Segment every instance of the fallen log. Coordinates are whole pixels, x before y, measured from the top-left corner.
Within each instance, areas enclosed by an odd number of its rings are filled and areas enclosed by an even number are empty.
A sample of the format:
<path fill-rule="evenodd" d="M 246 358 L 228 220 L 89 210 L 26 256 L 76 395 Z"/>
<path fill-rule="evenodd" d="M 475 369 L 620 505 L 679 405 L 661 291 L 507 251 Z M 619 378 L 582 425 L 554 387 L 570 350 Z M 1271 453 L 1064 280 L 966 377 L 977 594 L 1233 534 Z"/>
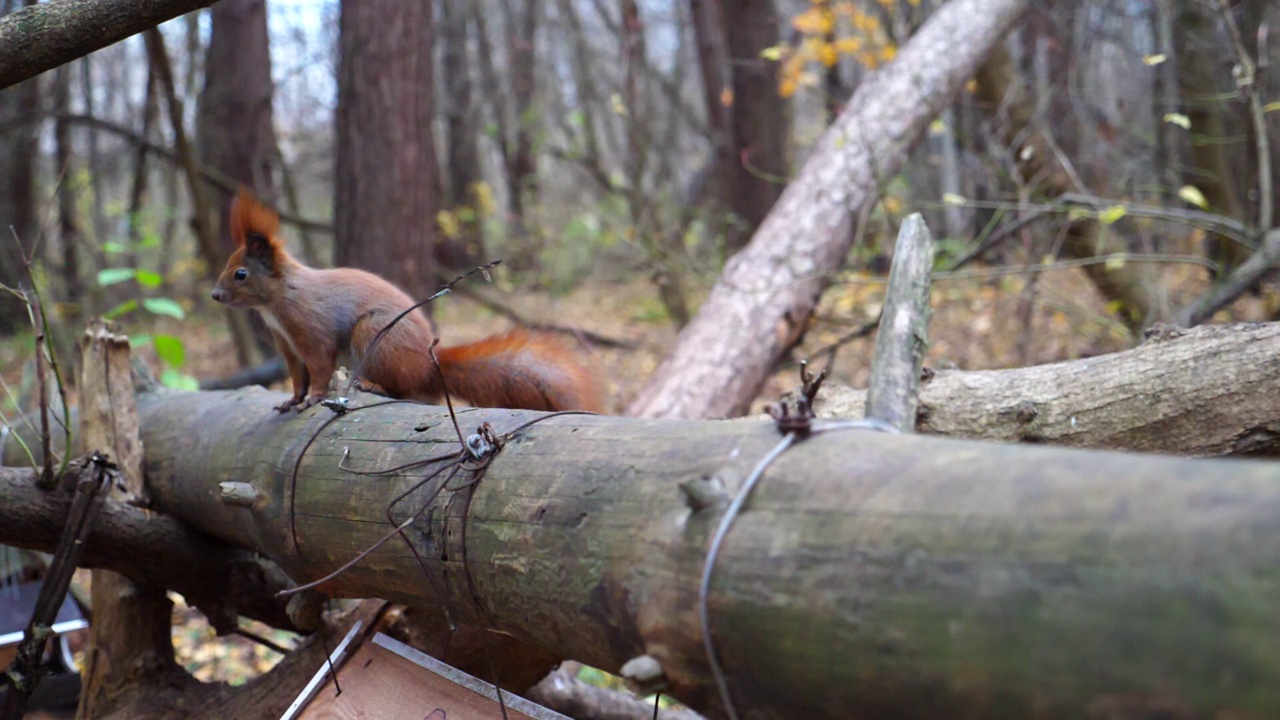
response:
<path fill-rule="evenodd" d="M 921 386 L 917 431 L 944 436 L 1198 456 L 1229 455 L 1280 455 L 1280 322 L 1229 325 L 1206 325 L 1183 331 L 1165 326 L 1155 329 L 1144 344 L 1132 350 L 1078 360 L 1015 369 L 980 371 L 939 370 Z M 822 417 L 862 418 L 867 392 L 828 382 L 814 407 Z"/>
<path fill-rule="evenodd" d="M 769 467 L 717 560 L 710 599 L 711 627 L 735 704 L 753 717 L 1080 717 L 1122 706 L 1206 716 L 1271 717 L 1280 711 L 1280 644 L 1258 641 L 1280 633 L 1280 466 L 1254 461 L 1190 460 L 841 430 L 816 434 L 784 453 Z M 461 469 L 441 491 L 438 470 L 458 447 L 454 428 L 439 408 L 356 397 L 371 405 L 340 416 L 316 407 L 300 417 L 270 412 L 280 395 L 248 388 L 237 392 L 152 395 L 139 400 L 149 486 L 158 507 L 209 533 L 268 554 L 300 582 L 319 579 L 378 543 L 397 522 L 406 530 L 321 587 L 327 593 L 446 607 L 455 619 L 483 624 L 551 651 L 611 670 L 644 653 L 658 660 L 675 696 L 711 716 L 722 713 L 702 652 L 695 598 L 708 540 L 731 494 L 779 438 L 770 422 L 656 421 L 571 415 L 547 418 L 512 434 L 481 476 Z M 542 416 L 538 413 L 475 409 L 459 415 L 465 435 L 488 421 L 500 436 Z M 248 482 L 256 497 L 250 509 L 221 502 L 220 482 Z"/>

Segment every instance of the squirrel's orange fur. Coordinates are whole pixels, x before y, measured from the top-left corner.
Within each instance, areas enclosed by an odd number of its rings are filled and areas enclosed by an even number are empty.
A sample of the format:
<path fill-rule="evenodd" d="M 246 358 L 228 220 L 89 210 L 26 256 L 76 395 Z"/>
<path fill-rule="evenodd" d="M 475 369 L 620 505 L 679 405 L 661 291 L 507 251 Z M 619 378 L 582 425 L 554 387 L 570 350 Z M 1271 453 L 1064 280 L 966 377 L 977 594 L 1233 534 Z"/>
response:
<path fill-rule="evenodd" d="M 278 215 L 243 190 L 231 205 L 230 228 L 237 246 L 213 289 L 213 299 L 231 306 L 256 309 L 262 314 L 289 369 L 295 395 L 276 410 L 303 409 L 323 399 L 340 353 L 349 351 L 357 361 L 364 359 L 358 380 L 360 386 L 395 397 L 433 402 L 442 397 L 442 377 L 428 354 L 435 337 L 426 315 L 416 309 L 401 319 L 368 352 L 376 334 L 414 301 L 405 293 L 376 274 L 352 268 L 312 269 L 290 257 L 277 236 Z M 600 380 L 583 362 L 579 353 L 556 335 L 515 329 L 473 343 L 436 350 L 448 392 L 478 406 L 549 410 L 601 410 L 603 402 Z"/>

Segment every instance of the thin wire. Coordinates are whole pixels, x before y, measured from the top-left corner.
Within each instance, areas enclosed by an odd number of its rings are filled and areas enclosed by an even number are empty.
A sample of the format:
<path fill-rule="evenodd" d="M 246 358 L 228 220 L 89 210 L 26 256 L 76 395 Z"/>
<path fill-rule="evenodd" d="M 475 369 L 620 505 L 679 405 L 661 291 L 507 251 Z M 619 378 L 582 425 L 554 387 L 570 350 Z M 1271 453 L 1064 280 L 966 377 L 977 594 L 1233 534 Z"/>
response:
<path fill-rule="evenodd" d="M 711 637 L 708 603 L 710 584 L 716 560 L 724 540 L 733 522 L 766 469 L 777 457 L 795 442 L 797 435 L 793 432 L 786 435 L 755 467 L 724 514 L 712 540 L 702 574 L 699 590 L 699 617 L 704 648 L 715 681 L 727 714 L 730 720 L 737 720 L 738 716 L 729 693 L 726 679 Z"/>

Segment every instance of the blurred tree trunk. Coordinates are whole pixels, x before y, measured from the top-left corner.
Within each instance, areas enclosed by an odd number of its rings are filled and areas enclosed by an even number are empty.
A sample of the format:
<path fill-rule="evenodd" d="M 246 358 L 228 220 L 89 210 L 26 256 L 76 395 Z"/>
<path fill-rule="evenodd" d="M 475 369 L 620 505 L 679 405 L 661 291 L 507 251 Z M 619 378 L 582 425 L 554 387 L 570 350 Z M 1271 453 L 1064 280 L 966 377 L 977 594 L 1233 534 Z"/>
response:
<path fill-rule="evenodd" d="M 69 112 L 72 65 L 65 65 L 56 70 L 54 76 L 54 137 L 55 171 L 63 178 L 58 193 L 58 218 L 61 259 L 60 272 L 62 284 L 60 295 L 65 301 L 64 309 L 55 316 L 69 327 L 78 327 L 83 313 L 83 290 L 80 279 L 80 246 L 83 240 L 76 209 L 78 195 L 75 168 L 72 163 L 73 150 L 69 123 L 63 119 Z M 58 338 L 58 349 L 66 346 L 65 340 Z M 70 357 L 64 353 L 60 357 Z"/>
<path fill-rule="evenodd" d="M 1190 0 L 1178 0 L 1174 32 L 1176 52 L 1181 61 L 1178 68 L 1179 90 L 1190 125 L 1189 166 L 1183 181 L 1198 188 L 1213 211 L 1249 224 L 1253 221 L 1244 196 L 1256 165 L 1244 140 L 1251 137 L 1245 103 L 1239 99 L 1228 99 L 1221 93 L 1233 93 L 1236 89 L 1231 78 L 1231 53 L 1223 43 L 1231 41 L 1222 30 L 1218 8 Z M 1220 264 L 1220 277 L 1248 258 L 1250 250 L 1223 236 L 1208 233 L 1205 243 L 1205 257 Z"/>
<path fill-rule="evenodd" d="M 727 251 L 732 254 L 746 245 L 780 196 L 789 178 L 787 156 L 788 120 L 785 103 L 778 95 L 776 69 L 777 63 L 762 57 L 762 51 L 779 43 L 778 17 L 772 0 L 722 0 L 726 44 L 732 76 L 732 101 L 730 112 L 732 158 L 724 181 L 728 189 L 729 209 L 741 224 L 730 232 L 727 239 Z"/>
<path fill-rule="evenodd" d="M 476 106 L 473 95 L 469 42 L 469 10 L 461 0 L 446 0 L 440 4 L 442 25 L 439 34 L 443 41 L 441 77 L 443 81 L 447 145 L 447 181 L 444 185 L 446 206 L 453 214 L 457 230 L 455 236 L 438 238 L 437 259 L 442 266 L 459 269 L 476 264 L 484 255 L 482 229 L 474 193 L 476 185 L 483 179 L 480 163 Z"/>
<path fill-rule="evenodd" d="M 712 143 L 714 171 L 706 197 L 710 208 L 717 214 L 725 210 L 727 198 L 727 180 L 734 171 L 734 155 L 730 136 L 729 109 L 732 103 L 731 71 L 728 62 L 728 52 L 725 46 L 725 23 L 720 0 L 690 0 L 689 4 L 696 44 L 706 120 Z"/>
<path fill-rule="evenodd" d="M 33 247 L 38 229 L 36 213 L 35 165 L 38 146 L 39 122 L 12 123 L 0 137 L 0 283 L 15 289 L 24 279 L 23 263 L 13 237 L 14 232 L 28 251 Z M 33 78 L 0 92 L 0 121 L 32 118 L 39 110 L 39 78 Z M 29 325 L 24 305 L 0 289 L 0 335 L 7 335 Z M 18 8 L 16 0 L 3 0 L 1 16 Z M 34 0 L 27 0 L 25 4 L 34 5 Z"/>
<path fill-rule="evenodd" d="M 253 192 L 268 202 L 276 202 L 273 169 L 276 145 L 273 123 L 273 86 L 265 0 L 222 0 L 211 7 L 212 29 L 205 56 L 203 89 L 199 95 L 196 122 L 196 143 L 202 163 Z M 242 364 L 253 364 L 274 353 L 269 333 L 256 313 L 231 312 L 228 317 Z M 225 256 L 233 245 L 227 220 L 233 193 L 211 183 L 204 183 L 215 217 L 213 222 L 219 247 Z"/>
<path fill-rule="evenodd" d="M 424 297 L 436 286 L 434 252 L 439 191 L 439 172 L 432 132 L 433 69 L 432 46 L 432 4 L 397 0 L 343 0 L 340 12 L 335 190 L 335 258 L 338 265 L 359 267 L 378 273 L 416 297 Z"/>
<path fill-rule="evenodd" d="M 274 201 L 273 158 L 276 142 L 273 126 L 271 62 L 265 0 L 222 0 L 211 7 L 212 29 L 205 57 L 204 87 L 200 94 L 196 130 L 197 144 L 202 162 L 230 179 L 247 187 L 268 202 Z M 230 247 L 230 237 L 225 221 L 233 193 L 206 183 L 219 201 L 215 204 L 223 247 Z"/>
<path fill-rule="evenodd" d="M 1037 128 L 1034 98 L 1017 82 L 1013 61 L 1005 46 L 997 46 L 978 74 L 975 97 L 989 113 L 1002 115 L 997 119 L 999 135 L 1022 178 L 1036 180 L 1035 192 L 1054 197 L 1072 192 L 1075 186 L 1042 131 Z M 1158 282 L 1151 272 L 1149 265 L 1134 263 L 1112 264 L 1089 264 L 1082 269 L 1106 299 L 1118 304 L 1119 314 L 1131 331 L 1137 333 L 1145 326 L 1163 317 L 1168 312 L 1158 292 Z M 1070 222 L 1062 242 L 1061 254 L 1074 259 L 1088 259 L 1114 252 L 1127 251 L 1124 241 L 1108 240 L 1111 228 L 1098 220 L 1082 218 Z"/>
<path fill-rule="evenodd" d="M 517 13 L 514 0 L 503 0 L 502 4 L 509 46 L 509 71 L 511 75 L 511 94 L 513 101 L 512 138 L 503 137 L 503 155 L 508 187 L 508 210 L 513 228 L 513 234 L 529 243 L 530 223 L 527 206 L 537 203 L 538 192 L 533 137 L 538 121 L 537 112 L 534 107 L 537 22 L 542 9 L 539 0 L 523 0 L 522 13 Z M 537 252 L 536 245 L 525 249 Z"/>

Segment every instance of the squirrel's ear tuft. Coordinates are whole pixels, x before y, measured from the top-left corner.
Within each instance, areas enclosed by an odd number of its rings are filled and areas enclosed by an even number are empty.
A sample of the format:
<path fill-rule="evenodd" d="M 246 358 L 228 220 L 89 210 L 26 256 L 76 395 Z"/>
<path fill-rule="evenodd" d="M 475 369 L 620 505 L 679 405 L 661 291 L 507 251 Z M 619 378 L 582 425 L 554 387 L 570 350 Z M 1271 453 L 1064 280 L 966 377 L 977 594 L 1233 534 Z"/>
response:
<path fill-rule="evenodd" d="M 237 196 L 232 202 L 230 214 L 230 223 L 231 235 L 237 246 L 244 246 L 255 234 L 269 245 L 274 245 L 276 241 L 275 237 L 279 224 L 278 214 L 258 201 L 248 189 L 242 187 Z"/>

